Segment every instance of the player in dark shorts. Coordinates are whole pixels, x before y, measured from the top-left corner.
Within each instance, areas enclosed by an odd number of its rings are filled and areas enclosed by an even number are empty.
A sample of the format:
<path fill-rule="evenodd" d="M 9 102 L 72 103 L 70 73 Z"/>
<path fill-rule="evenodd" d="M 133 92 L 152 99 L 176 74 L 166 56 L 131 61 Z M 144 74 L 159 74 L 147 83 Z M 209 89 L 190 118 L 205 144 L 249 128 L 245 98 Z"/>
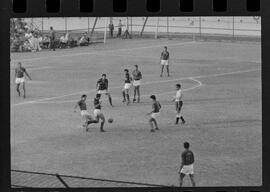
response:
<path fill-rule="evenodd" d="M 151 95 L 150 98 L 151 98 L 153 103 L 152 104 L 152 108 L 153 110 L 149 113 L 146 115 L 150 115 L 149 123 L 150 123 L 151 128 L 150 132 L 154 132 L 156 130 L 159 130 L 157 123 L 157 120 L 156 120 L 160 113 L 161 105 L 156 99 L 156 96 L 155 95 Z M 153 126 L 153 122 L 155 124 Z M 154 126 L 155 125 L 155 128 L 154 130 Z"/>
<path fill-rule="evenodd" d="M 176 111 L 177 115 L 176 113 L 176 120 L 175 124 L 178 124 L 179 120 L 180 118 L 181 120 L 183 125 L 184 123 L 185 125 L 185 121 L 186 122 L 181 114 L 181 110 L 183 105 L 182 96 L 181 86 L 180 84 L 176 84 L 176 95 L 174 101 L 175 101 Z"/>
<path fill-rule="evenodd" d="M 131 86 L 132 77 L 131 79 L 128 69 L 123 70 L 125 71 L 125 82 L 124 87 L 122 91 L 123 98 L 123 102 L 124 102 L 128 101 L 127 102 L 126 104 L 128 105 L 130 103 L 129 90 Z"/>
<path fill-rule="evenodd" d="M 108 91 L 108 79 L 106 78 L 106 74 L 102 74 L 102 78 L 100 78 L 97 82 L 96 86 L 97 90 L 97 94 L 104 94 L 108 96 L 110 105 L 113 106 L 112 103 L 112 99 L 110 93 Z"/>
<path fill-rule="evenodd" d="M 28 80 L 32 80 L 31 78 L 24 67 L 23 68 L 21 62 L 18 62 L 17 66 L 18 65 L 15 69 L 15 76 L 16 90 L 18 94 L 19 97 L 21 95 L 20 91 L 19 87 L 20 89 L 20 84 L 22 84 L 23 90 L 23 96 L 25 99 L 26 95 L 25 82 L 25 78 L 24 74 L 30 79 Z"/>
<path fill-rule="evenodd" d="M 94 107 L 95 107 L 94 111 L 94 115 L 95 117 L 97 122 L 95 123 L 98 123 L 101 118 L 101 120 L 100 131 L 103 132 L 105 132 L 104 128 L 103 128 L 105 123 L 105 119 L 104 115 L 101 111 L 101 103 L 100 99 L 101 95 L 100 94 L 96 94 L 96 97 L 94 99 Z"/>
<path fill-rule="evenodd" d="M 132 72 L 133 78 L 134 94 L 133 103 L 136 101 L 136 94 L 138 95 L 137 97 L 137 101 L 139 104 L 140 100 L 140 86 L 142 77 L 142 73 L 138 70 L 138 65 L 135 65 L 135 70 Z"/>
<path fill-rule="evenodd" d="M 86 132 L 89 130 L 88 125 L 92 123 L 98 123 L 98 121 L 93 119 L 91 115 L 88 113 L 87 109 L 86 100 L 87 96 L 86 95 L 82 95 L 81 98 L 76 104 L 74 108 L 74 112 L 76 112 L 76 108 L 79 107 L 80 109 L 83 122 L 83 128 L 87 129 L 86 130 Z"/>
<path fill-rule="evenodd" d="M 190 150 L 189 149 L 190 144 L 187 142 L 185 142 L 184 145 L 185 150 L 181 155 L 181 161 L 182 159 L 181 166 L 179 172 L 179 177 L 180 187 L 182 187 L 183 183 L 183 177 L 184 179 L 185 175 L 189 175 L 191 180 L 192 186 L 195 187 L 194 174 L 194 170 L 193 165 L 195 161 L 194 159 L 194 155 L 192 151 Z"/>
<path fill-rule="evenodd" d="M 160 60 L 161 68 L 161 72 L 160 77 L 164 76 L 163 75 L 164 66 L 166 66 L 167 72 L 167 76 L 171 76 L 169 74 L 169 51 L 168 53 L 167 48 L 165 45 L 164 49 L 161 54 Z"/>

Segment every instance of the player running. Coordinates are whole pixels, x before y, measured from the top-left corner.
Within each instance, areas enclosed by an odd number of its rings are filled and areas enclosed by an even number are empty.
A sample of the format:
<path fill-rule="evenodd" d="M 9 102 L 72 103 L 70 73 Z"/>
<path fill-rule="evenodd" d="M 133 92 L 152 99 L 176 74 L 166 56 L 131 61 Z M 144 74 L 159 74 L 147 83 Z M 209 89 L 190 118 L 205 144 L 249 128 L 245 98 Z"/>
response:
<path fill-rule="evenodd" d="M 125 74 L 125 82 L 124 87 L 122 91 L 123 97 L 123 102 L 124 102 L 128 101 L 127 102 L 126 104 L 128 105 L 130 103 L 129 90 L 131 86 L 132 77 L 131 79 L 128 69 L 126 69 L 124 70 Z"/>
<path fill-rule="evenodd" d="M 176 120 L 175 124 L 177 125 L 179 121 L 180 118 L 181 120 L 183 125 L 184 123 L 185 125 L 185 121 L 182 115 L 181 114 L 181 110 L 183 105 L 182 96 L 181 86 L 180 84 L 176 84 L 176 95 L 174 101 L 175 101 L 176 111 L 177 115 L 176 113 Z"/>
<path fill-rule="evenodd" d="M 136 101 L 136 94 L 138 95 L 137 97 L 137 101 L 139 104 L 140 100 L 140 86 L 142 77 L 142 73 L 138 70 L 138 65 L 135 65 L 135 70 L 132 72 L 133 78 L 134 94 L 133 103 Z"/>
<path fill-rule="evenodd" d="M 194 174 L 194 169 L 193 165 L 195 160 L 194 159 L 194 155 L 192 151 L 190 150 L 189 149 L 190 144 L 187 142 L 185 142 L 184 145 L 185 151 L 181 154 L 181 158 L 182 160 L 179 172 L 179 179 L 180 187 L 182 187 L 183 183 L 183 177 L 184 179 L 185 175 L 189 175 L 191 180 L 192 186 L 195 187 Z"/>
<path fill-rule="evenodd" d="M 20 90 L 20 85 L 22 82 L 23 92 L 23 98 L 27 97 L 26 96 L 25 82 L 25 78 L 24 74 L 30 79 L 28 80 L 32 80 L 31 78 L 24 67 L 23 68 L 21 62 L 18 62 L 17 67 L 15 69 L 15 76 L 16 90 L 18 94 L 19 97 L 21 95 Z"/>
<path fill-rule="evenodd" d="M 161 68 L 161 72 L 160 77 L 164 76 L 163 75 L 164 66 L 166 66 L 167 71 L 167 75 L 168 77 L 170 76 L 169 73 L 169 52 L 167 50 L 167 46 L 165 46 L 164 49 L 161 54 L 160 60 Z"/>
<path fill-rule="evenodd" d="M 83 96 L 82 94 L 80 101 L 77 102 L 74 108 L 74 112 L 76 112 L 76 108 L 79 106 L 80 109 L 83 122 L 83 128 L 85 128 L 86 132 L 89 130 L 88 125 L 92 123 L 98 123 L 98 121 L 93 119 L 91 115 L 88 113 L 87 109 L 86 100 L 87 96 L 84 94 Z"/>
<path fill-rule="evenodd" d="M 101 94 L 96 94 L 96 97 L 94 99 L 94 107 L 95 107 L 94 111 L 94 115 L 96 119 L 97 123 L 96 121 L 97 124 L 101 118 L 100 132 L 101 131 L 102 132 L 105 132 L 104 128 L 103 128 L 105 123 L 105 119 L 104 115 L 101 111 L 101 102 L 100 100 Z"/>
<path fill-rule="evenodd" d="M 112 99 L 110 93 L 108 91 L 108 79 L 106 78 L 106 74 L 102 74 L 102 78 L 101 78 L 98 80 L 96 86 L 98 95 L 99 94 L 103 94 L 108 95 L 110 105 L 113 106 L 112 103 Z"/>
<path fill-rule="evenodd" d="M 156 118 L 158 117 L 160 113 L 159 113 L 161 108 L 161 104 L 156 100 L 156 96 L 155 95 L 151 95 L 150 98 L 151 98 L 153 102 L 152 104 L 152 108 L 153 110 L 149 113 L 146 114 L 149 115 L 150 115 L 149 123 L 150 123 L 151 128 L 150 132 L 154 132 L 156 130 L 159 130 L 157 123 L 157 122 Z M 155 130 L 154 128 L 153 124 L 153 122 L 155 126 Z"/>

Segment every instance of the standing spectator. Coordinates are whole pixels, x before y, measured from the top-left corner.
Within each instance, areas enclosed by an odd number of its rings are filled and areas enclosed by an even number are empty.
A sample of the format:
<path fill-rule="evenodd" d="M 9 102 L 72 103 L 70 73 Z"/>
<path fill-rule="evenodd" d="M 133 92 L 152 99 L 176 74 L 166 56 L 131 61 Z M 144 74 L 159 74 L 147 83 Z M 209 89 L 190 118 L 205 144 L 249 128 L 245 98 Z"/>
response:
<path fill-rule="evenodd" d="M 184 179 L 185 175 L 189 175 L 192 183 L 192 186 L 195 187 L 194 174 L 194 170 L 193 166 L 194 162 L 194 155 L 192 151 L 190 150 L 189 149 L 190 144 L 187 142 L 185 142 L 184 145 L 185 150 L 181 155 L 182 162 L 181 165 L 179 172 L 180 178 L 180 187 L 182 187 L 183 181 L 183 177 Z"/>
<path fill-rule="evenodd" d="M 121 20 L 119 20 L 118 29 L 117 37 L 121 37 L 122 31 L 122 25 Z"/>
<path fill-rule="evenodd" d="M 170 76 L 169 71 L 169 56 L 170 56 L 168 51 L 167 50 L 167 46 L 164 46 L 164 50 L 162 52 L 160 57 L 161 71 L 160 77 L 164 76 L 163 75 L 164 66 L 166 66 L 167 71 L 167 75 L 168 77 Z"/>
<path fill-rule="evenodd" d="M 114 25 L 112 21 L 110 21 L 109 27 L 110 33 L 110 37 L 113 38 Z"/>
<path fill-rule="evenodd" d="M 52 48 L 54 52 L 55 50 L 55 30 L 54 32 L 52 25 L 50 28 L 50 51 Z"/>

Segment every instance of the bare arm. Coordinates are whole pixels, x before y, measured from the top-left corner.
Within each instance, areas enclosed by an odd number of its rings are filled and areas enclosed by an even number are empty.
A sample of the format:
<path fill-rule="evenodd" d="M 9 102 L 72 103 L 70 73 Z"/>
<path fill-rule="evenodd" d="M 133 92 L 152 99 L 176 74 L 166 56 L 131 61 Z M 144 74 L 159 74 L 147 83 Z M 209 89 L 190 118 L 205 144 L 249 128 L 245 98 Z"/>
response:
<path fill-rule="evenodd" d="M 27 77 L 31 80 L 32 80 L 30 76 L 29 75 L 25 69 L 25 73 Z"/>

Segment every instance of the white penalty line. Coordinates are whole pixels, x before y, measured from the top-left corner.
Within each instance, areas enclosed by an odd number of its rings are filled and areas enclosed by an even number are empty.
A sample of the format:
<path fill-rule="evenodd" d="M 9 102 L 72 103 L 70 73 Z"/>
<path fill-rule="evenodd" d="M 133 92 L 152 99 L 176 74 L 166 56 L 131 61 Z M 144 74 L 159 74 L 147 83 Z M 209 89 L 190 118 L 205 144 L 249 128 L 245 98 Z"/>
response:
<path fill-rule="evenodd" d="M 186 77 L 176 79 L 172 79 L 168 80 L 147 82 L 142 84 L 142 85 L 146 85 L 153 84 L 169 82 L 178 81 L 189 79 L 193 80 L 194 81 L 198 81 L 199 84 L 199 82 L 197 79 L 203 78 L 214 77 L 229 75 L 235 74 L 246 73 L 255 71 L 259 71 L 261 69 L 253 69 L 249 70 L 244 70 L 231 72 L 223 73 L 209 75 L 205 75 Z M 84 94 L 93 92 L 97 91 L 94 89 L 89 91 L 84 91 L 73 93 L 63 95 L 59 96 L 51 97 L 35 100 L 29 101 L 13 104 L 10 105 L 13 107 L 28 104 L 39 103 L 43 101 L 49 101 L 55 99 L 63 98 L 65 97 L 72 96 L 80 94 Z M 110 89 L 122 88 L 122 86 L 118 86 L 116 87 L 111 87 Z"/>
<path fill-rule="evenodd" d="M 51 56 L 45 57 L 40 57 L 25 59 L 16 59 L 12 60 L 11 58 L 11 62 L 15 62 L 22 61 L 20 62 L 27 61 L 33 61 L 45 59 L 52 58 L 70 57 L 76 56 L 87 55 L 96 55 L 102 53 L 108 53 L 122 51 L 138 50 L 143 49 L 154 48 L 159 47 L 163 47 L 164 45 L 163 43 L 162 45 L 158 44 L 160 45 L 155 45 L 142 47 L 128 48 L 117 49 L 111 50 L 104 50 L 92 52 L 85 52 L 73 54 L 63 54 Z M 189 42 L 184 42 L 173 44 L 166 44 L 166 46 L 171 46 L 169 47 L 183 45 L 188 44 L 192 44 L 196 42 L 192 41 L 187 41 Z"/>

